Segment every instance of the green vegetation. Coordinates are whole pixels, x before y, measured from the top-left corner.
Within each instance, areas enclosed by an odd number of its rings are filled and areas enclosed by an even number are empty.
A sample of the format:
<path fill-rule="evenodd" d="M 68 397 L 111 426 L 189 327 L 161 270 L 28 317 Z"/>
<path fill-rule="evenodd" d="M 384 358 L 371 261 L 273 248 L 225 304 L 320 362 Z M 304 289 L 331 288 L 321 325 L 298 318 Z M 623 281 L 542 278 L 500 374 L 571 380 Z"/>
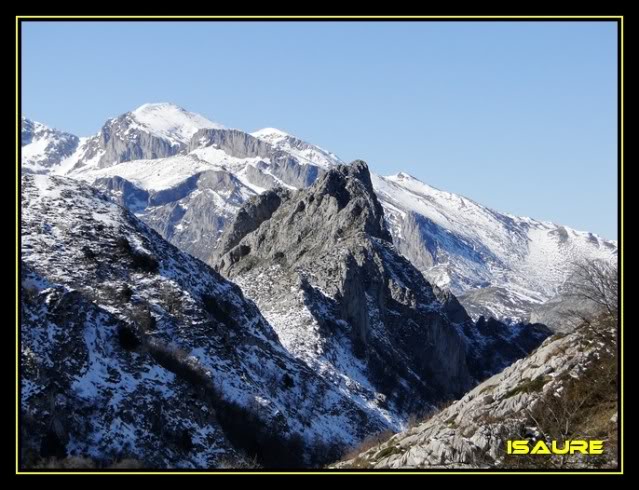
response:
<path fill-rule="evenodd" d="M 378 460 L 391 455 L 401 453 L 401 449 L 397 446 L 393 445 L 391 445 L 384 448 L 375 455 L 375 459 L 377 459 Z"/>

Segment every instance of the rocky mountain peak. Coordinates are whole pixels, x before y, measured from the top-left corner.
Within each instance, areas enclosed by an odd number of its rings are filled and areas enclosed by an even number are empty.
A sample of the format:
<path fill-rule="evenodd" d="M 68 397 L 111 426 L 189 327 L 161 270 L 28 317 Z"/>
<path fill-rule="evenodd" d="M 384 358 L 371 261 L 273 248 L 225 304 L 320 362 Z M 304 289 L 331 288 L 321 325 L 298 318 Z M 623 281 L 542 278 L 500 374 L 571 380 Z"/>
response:
<path fill-rule="evenodd" d="M 349 227 L 358 231 L 363 231 L 371 236 L 392 242 L 392 238 L 385 225 L 383 209 L 374 191 L 369 170 L 367 164 L 361 160 L 355 160 L 349 165 L 338 165 L 329 170 L 309 191 L 321 201 L 326 196 L 332 197 L 335 201 L 330 201 L 335 207 L 336 214 L 341 213 L 350 217 L 352 221 Z"/>
<path fill-rule="evenodd" d="M 391 419 L 397 422 L 410 411 L 447 397 L 454 397 L 479 380 L 495 372 L 538 345 L 549 334 L 545 329 L 521 327 L 511 330 L 498 322 L 482 328 L 474 324 L 452 293 L 435 290 L 419 271 L 395 249 L 385 224 L 384 211 L 376 196 L 367 164 L 359 160 L 347 165 L 337 165 L 324 173 L 306 189 L 268 191 L 244 204 L 234 221 L 222 235 L 216 254 L 211 261 L 220 272 L 237 282 L 249 298 L 256 303 L 289 350 L 307 361 L 313 369 L 330 363 L 336 377 L 344 377 L 344 366 L 337 359 L 353 359 L 353 363 L 366 363 L 361 375 L 369 387 L 356 395 L 368 404 L 379 394 L 392 401 L 379 406 L 392 412 Z M 413 387 L 407 391 L 397 386 Z"/>
<path fill-rule="evenodd" d="M 74 135 L 48 127 L 41 123 L 22 117 L 21 122 L 21 150 L 23 166 L 24 170 L 30 173 L 47 173 L 72 155 L 79 143 L 79 138 Z"/>
<path fill-rule="evenodd" d="M 174 104 L 165 102 L 161 103 L 148 103 L 141 106 L 129 113 L 132 119 L 134 120 L 146 130 L 159 136 L 174 140 L 183 144 L 187 143 L 192 135 L 199 129 L 207 128 L 224 129 L 223 125 L 211 121 L 199 114 L 190 112 Z"/>
<path fill-rule="evenodd" d="M 327 251 L 363 240 L 378 239 L 391 243 L 392 238 L 385 226 L 383 210 L 374 192 L 368 167 L 365 162 L 358 160 L 349 165 L 339 165 L 320 176 L 312 186 L 295 192 L 279 190 L 269 191 L 247 202 L 241 209 L 235 221 L 222 237 L 216 253 L 217 257 L 230 254 L 217 265 L 223 269 L 228 268 L 249 252 L 272 258 L 285 255 L 289 261 L 296 261 L 307 255 L 309 251 Z"/>
<path fill-rule="evenodd" d="M 457 396 L 473 384 L 473 377 L 467 366 L 465 338 L 451 321 L 431 286 L 411 264 L 394 249 L 390 235 L 384 225 L 384 212 L 374 193 L 368 166 L 361 160 L 348 165 L 339 165 L 322 174 L 312 186 L 298 191 L 278 190 L 267 192 L 245 204 L 222 237 L 218 252 L 217 268 L 240 285 L 247 296 L 257 304 L 287 349 L 315 370 L 320 368 L 359 401 L 387 414 L 390 426 L 398 425 L 410 413 L 445 398 Z M 472 322 L 465 316 L 466 328 L 472 330 Z"/>

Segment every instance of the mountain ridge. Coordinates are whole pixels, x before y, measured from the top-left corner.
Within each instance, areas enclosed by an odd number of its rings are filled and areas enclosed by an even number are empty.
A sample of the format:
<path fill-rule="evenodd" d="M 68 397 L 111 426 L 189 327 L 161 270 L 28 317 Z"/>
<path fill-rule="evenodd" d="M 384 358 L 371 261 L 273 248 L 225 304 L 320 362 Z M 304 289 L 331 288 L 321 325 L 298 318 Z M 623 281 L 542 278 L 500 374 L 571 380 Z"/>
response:
<path fill-rule="evenodd" d="M 570 262 L 585 259 L 613 260 L 617 252 L 616 242 L 563 226 L 497 212 L 467 198 L 433 188 L 404 172 L 384 177 L 373 174 L 373 184 L 385 209 L 385 215 L 398 250 L 410 259 L 431 282 L 456 294 L 475 320 L 481 316 L 522 321 L 530 319 L 531 312 L 561 293 L 561 287 L 570 273 Z M 219 128 L 205 128 L 180 147 L 148 142 L 141 145 L 147 149 L 131 151 L 129 142 L 105 159 L 103 145 L 84 153 L 84 161 L 69 172 L 67 165 L 62 173 L 113 189 L 127 188 L 137 197 L 165 190 L 164 196 L 174 195 L 176 199 L 161 206 L 122 196 L 119 189 L 112 194 L 120 203 L 133 202 L 135 212 L 175 244 L 200 258 L 210 257 L 225 227 L 245 200 L 275 186 L 294 188 L 306 187 L 333 166 L 343 163 L 337 156 L 272 127 L 250 133 Z M 229 174 L 220 183 L 206 187 L 192 187 L 187 182 L 197 173 L 209 170 Z M 172 175 L 169 180 L 138 178 L 146 173 L 151 177 L 156 172 Z M 152 160 L 117 161 L 140 154 L 155 156 Z M 117 176 L 129 180 L 130 184 L 109 181 Z M 167 190 L 173 186 L 193 190 L 188 192 Z M 91 146 L 91 142 L 81 142 L 79 148 Z"/>

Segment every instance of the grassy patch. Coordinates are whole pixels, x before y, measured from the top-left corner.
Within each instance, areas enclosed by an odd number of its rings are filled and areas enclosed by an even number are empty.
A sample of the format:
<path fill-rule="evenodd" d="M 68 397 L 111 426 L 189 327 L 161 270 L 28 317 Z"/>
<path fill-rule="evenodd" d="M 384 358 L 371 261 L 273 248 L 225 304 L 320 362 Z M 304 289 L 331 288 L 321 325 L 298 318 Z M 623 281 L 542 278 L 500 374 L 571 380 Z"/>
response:
<path fill-rule="evenodd" d="M 387 457 L 394 454 L 398 454 L 401 453 L 401 449 L 398 447 L 393 445 L 385 448 L 380 451 L 375 455 L 375 459 L 379 460 L 380 459 Z"/>
<path fill-rule="evenodd" d="M 488 385 L 486 386 L 480 390 L 478 394 L 482 394 L 491 392 L 492 391 L 495 389 L 495 385 Z"/>

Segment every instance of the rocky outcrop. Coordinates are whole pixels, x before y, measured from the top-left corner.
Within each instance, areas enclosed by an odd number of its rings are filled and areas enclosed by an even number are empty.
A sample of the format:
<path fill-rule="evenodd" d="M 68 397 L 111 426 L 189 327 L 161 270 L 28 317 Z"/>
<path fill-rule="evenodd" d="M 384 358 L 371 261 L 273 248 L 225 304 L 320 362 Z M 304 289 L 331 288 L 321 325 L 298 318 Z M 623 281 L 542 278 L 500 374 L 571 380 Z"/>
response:
<path fill-rule="evenodd" d="M 613 332 L 604 330 L 595 335 L 599 342 L 593 343 L 592 331 L 581 330 L 568 335 L 549 338 L 533 353 L 480 384 L 453 404 L 406 430 L 346 461 L 335 464 L 335 468 L 411 469 L 541 469 L 550 470 L 614 468 L 618 465 L 616 436 L 617 432 L 616 349 Z M 513 455 L 506 452 L 506 440 L 528 440 L 530 449 L 538 440 L 550 445 L 554 439 L 562 446 L 566 440 L 594 439 L 604 440 L 604 454 L 600 456 L 564 455 Z"/>
<path fill-rule="evenodd" d="M 218 255 L 223 255 L 237 245 L 239 236 L 243 233 L 242 242 L 261 256 L 273 256 L 277 253 L 286 255 L 288 264 L 295 264 L 290 252 L 301 248 L 325 250 L 334 246 L 336 242 L 366 235 L 392 243 L 391 237 L 383 222 L 383 211 L 373 192 L 367 167 L 364 162 L 357 161 L 349 166 L 344 165 L 331 170 L 316 182 L 311 189 L 296 192 L 272 191 L 246 205 L 231 229 L 221 240 Z M 248 231 L 254 231 L 255 225 L 264 227 L 260 234 L 254 233 L 249 235 Z M 223 259 L 219 267 L 226 272 L 230 271 Z"/>
<path fill-rule="evenodd" d="M 297 191 L 272 191 L 248 202 L 222 237 L 212 261 L 220 271 L 238 283 L 249 297 L 255 301 L 289 350 L 312 368 L 325 370 L 334 379 L 358 379 L 357 389 L 346 384 L 354 397 L 388 410 L 392 427 L 400 425 L 411 412 L 423 411 L 434 403 L 459 396 L 479 379 L 504 367 L 502 363 L 519 358 L 544 339 L 541 335 L 533 346 L 515 341 L 517 353 L 508 342 L 515 336 L 505 325 L 502 330 L 475 325 L 453 296 L 433 289 L 416 268 L 396 251 L 385 223 L 384 212 L 374 192 L 368 168 L 364 162 L 356 161 L 351 164 L 335 167 L 324 174 L 308 189 Z M 350 372 L 347 364 L 359 366 Z"/>
<path fill-rule="evenodd" d="M 408 414 L 438 400 L 458 396 L 473 383 L 465 362 L 463 341 L 445 316 L 430 286 L 408 261 L 395 252 L 390 235 L 384 224 L 383 211 L 373 192 L 368 169 L 364 162 L 356 161 L 330 170 L 304 191 L 265 194 L 261 202 L 251 202 L 220 240 L 218 266 L 220 271 L 237 281 L 262 310 L 292 352 L 313 367 L 320 363 L 330 364 L 335 377 L 348 378 L 349 374 L 337 360 L 341 357 L 361 366 L 362 398 L 391 411 L 395 426 Z M 319 352 L 306 352 L 304 343 L 311 341 L 298 336 L 304 329 L 321 348 Z M 291 317 L 299 316 L 299 321 L 291 323 Z"/>
<path fill-rule="evenodd" d="M 242 238 L 254 231 L 265 221 L 269 219 L 282 203 L 282 199 L 289 197 L 290 191 L 280 188 L 267 191 L 253 198 L 240 208 L 235 218 L 224 235 L 224 239 L 215 251 L 216 256 L 225 254 L 237 245 Z"/>
<path fill-rule="evenodd" d="M 103 152 L 99 159 L 97 167 L 101 168 L 121 162 L 142 159 L 150 159 L 167 157 L 177 154 L 185 147 L 181 144 L 169 141 L 144 131 L 138 131 L 134 130 L 135 122 L 130 114 L 125 114 L 107 122 L 102 128 L 97 137 L 97 145 Z"/>

